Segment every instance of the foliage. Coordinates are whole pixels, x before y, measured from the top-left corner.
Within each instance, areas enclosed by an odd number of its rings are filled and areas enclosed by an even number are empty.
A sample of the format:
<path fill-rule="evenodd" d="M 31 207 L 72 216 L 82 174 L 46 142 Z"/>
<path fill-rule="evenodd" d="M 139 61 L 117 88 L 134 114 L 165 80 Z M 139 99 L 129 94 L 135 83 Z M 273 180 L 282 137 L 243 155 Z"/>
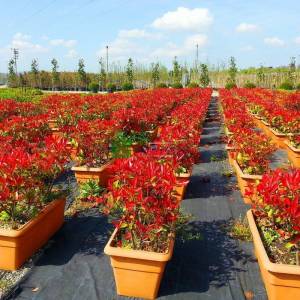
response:
<path fill-rule="evenodd" d="M 59 75 L 58 71 L 59 65 L 58 67 L 58 62 L 54 57 L 51 61 L 52 69 L 52 78 L 53 88 L 55 88 L 59 83 Z"/>
<path fill-rule="evenodd" d="M 102 57 L 99 61 L 100 69 L 99 79 L 101 90 L 104 90 L 106 87 L 107 73 L 106 75 L 104 63 L 102 59 Z"/>
<path fill-rule="evenodd" d="M 133 157 L 115 162 L 115 175 L 109 183 L 108 188 L 109 193 L 97 199 L 101 207 L 103 212 L 108 214 L 113 213 L 117 210 L 122 212 L 113 222 L 118 229 L 118 233 L 115 242 L 117 247 L 124 247 L 130 249 L 150 251 L 158 252 L 162 253 L 167 251 L 170 238 L 175 229 L 175 222 L 179 215 L 179 205 L 173 191 L 176 179 L 171 165 L 160 161 L 156 156 L 152 156 L 151 153 L 138 153 Z"/>
<path fill-rule="evenodd" d="M 230 89 L 237 88 L 237 85 L 235 83 L 231 82 L 227 82 L 225 86 L 226 89 Z"/>
<path fill-rule="evenodd" d="M 27 88 L 2 88 L 4 89 L 0 89 L 0 99 L 13 99 L 20 102 L 38 102 L 43 94 L 41 90 L 37 89 Z"/>
<path fill-rule="evenodd" d="M 168 86 L 164 83 L 159 83 L 157 86 L 157 88 L 168 88 Z"/>
<path fill-rule="evenodd" d="M 173 61 L 173 69 L 172 73 L 173 81 L 173 86 L 174 84 L 176 85 L 178 84 L 179 85 L 181 81 L 182 74 L 182 70 L 180 64 L 178 62 L 176 56 Z"/>
<path fill-rule="evenodd" d="M 129 91 L 134 89 L 134 87 L 132 83 L 126 82 L 122 85 L 122 90 L 125 91 Z"/>
<path fill-rule="evenodd" d="M 258 194 L 260 201 L 258 201 L 254 208 L 254 214 L 259 227 L 263 234 L 266 245 L 271 247 L 268 249 L 274 249 L 270 252 L 275 256 L 273 257 L 280 260 L 278 262 L 284 263 L 285 257 L 284 259 L 280 244 L 283 244 L 288 251 L 287 252 L 293 251 L 294 253 L 300 250 L 300 169 L 295 169 L 285 170 L 281 169 L 277 169 L 264 175 L 261 181 L 257 187 Z M 293 260 L 286 263 L 295 263 L 295 258 Z"/>
<path fill-rule="evenodd" d="M 175 83 L 173 83 L 172 86 L 172 88 L 178 89 L 183 88 L 182 84 L 179 82 Z"/>
<path fill-rule="evenodd" d="M 133 85 L 134 75 L 134 67 L 132 58 L 129 58 L 128 61 L 126 71 L 127 78 L 127 82 L 132 85 Z"/>
<path fill-rule="evenodd" d="M 236 85 L 236 78 L 238 71 L 236 64 L 235 58 L 234 57 L 230 57 L 229 64 L 228 76 L 227 80 L 227 84 L 231 85 L 231 88 Z"/>
<path fill-rule="evenodd" d="M 159 69 L 160 67 L 159 63 L 155 63 L 151 64 L 151 78 L 153 85 L 154 89 L 157 85 L 157 83 L 160 79 L 160 73 Z"/>
<path fill-rule="evenodd" d="M 115 92 L 117 88 L 115 84 L 113 83 L 108 83 L 107 87 L 107 91 L 111 93 Z"/>
<path fill-rule="evenodd" d="M 78 75 L 79 81 L 85 85 L 87 84 L 87 75 L 85 69 L 85 64 L 83 59 L 79 59 L 78 64 Z"/>
<path fill-rule="evenodd" d="M 199 79 L 201 87 L 207 87 L 209 85 L 210 81 L 208 69 L 208 66 L 205 64 L 201 64 L 200 67 L 200 79 Z"/>
<path fill-rule="evenodd" d="M 66 149 L 66 141 L 48 136 L 39 143 L 31 143 L 30 147 L 20 146 L 9 150 L 6 148 L 0 150 L 0 211 L 2 218 L 2 222 L 8 223 L 13 229 L 25 223 L 37 215 L 40 210 L 53 198 L 53 187 L 54 179 L 62 172 L 67 161 L 68 153 Z"/>
<path fill-rule="evenodd" d="M 92 201 L 97 197 L 101 196 L 105 189 L 101 186 L 99 185 L 97 181 L 93 180 L 88 180 L 88 181 L 81 184 L 80 187 L 80 191 L 79 198 L 82 199 L 90 201 Z"/>
<path fill-rule="evenodd" d="M 99 89 L 99 84 L 96 82 L 90 82 L 88 87 L 89 91 L 94 92 L 92 93 L 97 93 Z"/>
<path fill-rule="evenodd" d="M 230 224 L 229 229 L 229 233 L 233 238 L 244 241 L 251 241 L 252 239 L 252 235 L 246 218 L 242 219 L 240 216 L 240 218 L 235 220 Z"/>
<path fill-rule="evenodd" d="M 10 61 L 9 59 L 8 68 L 8 84 L 10 87 L 14 87 L 17 86 L 17 78 L 18 80 L 17 75 L 15 69 L 15 62 L 12 58 Z"/>
<path fill-rule="evenodd" d="M 191 88 L 196 88 L 200 86 L 195 82 L 190 82 L 192 83 L 189 83 L 188 87 Z"/>
<path fill-rule="evenodd" d="M 77 162 L 80 166 L 84 165 L 90 167 L 99 167 L 101 166 L 110 160 L 110 142 L 115 133 L 116 128 L 114 121 L 101 120 L 97 119 L 89 121 L 83 120 L 79 121 L 77 125 L 73 130 L 70 135 L 73 141 L 73 145 L 77 148 Z"/>
<path fill-rule="evenodd" d="M 293 90 L 293 86 L 292 83 L 288 81 L 285 81 L 281 83 L 278 88 L 280 89 L 287 90 Z"/>
<path fill-rule="evenodd" d="M 256 88 L 256 85 L 252 82 L 248 81 L 244 84 L 244 88 L 250 88 L 248 89 Z"/>

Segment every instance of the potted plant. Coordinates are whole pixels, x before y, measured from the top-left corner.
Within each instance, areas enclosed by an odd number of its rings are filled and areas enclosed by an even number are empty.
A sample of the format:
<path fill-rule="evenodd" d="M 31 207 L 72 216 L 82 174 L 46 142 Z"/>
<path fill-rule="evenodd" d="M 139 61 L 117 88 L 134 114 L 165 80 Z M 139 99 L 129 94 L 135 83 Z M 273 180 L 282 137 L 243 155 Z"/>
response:
<path fill-rule="evenodd" d="M 298 135 L 292 135 L 290 136 L 288 141 L 285 142 L 287 146 L 288 157 L 294 167 L 299 168 L 300 168 L 300 134 Z"/>
<path fill-rule="evenodd" d="M 269 157 L 275 149 L 275 148 L 270 142 L 268 138 L 263 134 L 247 128 L 243 128 L 236 132 L 233 139 L 233 146 L 236 150 L 236 158 L 233 162 L 234 167 L 237 175 L 238 184 L 242 194 L 244 198 L 245 203 L 251 203 L 251 199 L 247 195 L 246 190 L 249 185 L 256 185 L 261 179 L 263 174 L 268 168 L 268 159 Z"/>
<path fill-rule="evenodd" d="M 110 173 L 109 166 L 111 165 L 112 159 L 110 148 L 110 143 L 115 133 L 116 128 L 114 121 L 101 120 L 97 119 L 92 121 L 88 121 L 84 120 L 80 121 L 71 135 L 73 144 L 77 149 L 76 166 L 72 167 L 73 170 L 78 183 L 81 183 L 90 180 L 96 180 L 104 186 L 106 185 Z"/>
<path fill-rule="evenodd" d="M 115 278 L 117 293 L 120 295 L 152 299 L 156 298 L 167 261 L 171 260 L 174 244 L 175 223 L 179 213 L 179 205 L 173 191 L 175 180 L 174 171 L 170 164 L 159 161 L 156 156 L 152 156 L 148 153 L 138 153 L 127 159 L 120 159 L 115 161 L 115 174 L 108 184 L 108 193 L 96 200 L 104 213 L 111 213 L 115 216 L 113 223 L 116 228 L 103 251 L 110 256 Z"/>
<path fill-rule="evenodd" d="M 64 214 L 65 198 L 61 193 L 54 190 L 53 185 L 55 178 L 63 171 L 69 154 L 66 151 L 66 141 L 56 139 L 50 136 L 42 142 L 30 149 L 31 153 L 27 152 L 28 148 L 24 146 L 15 148 L 8 152 L 5 148 L 0 150 L 0 258 L 0 269 L 9 270 L 16 270 L 58 230 L 63 223 L 64 219 Z"/>
<path fill-rule="evenodd" d="M 255 251 L 258 261 L 263 279 L 267 292 L 269 300 L 290 299 L 296 299 L 300 298 L 300 257 L 299 257 L 300 243 L 300 170 L 296 169 L 286 170 L 278 169 L 270 173 L 265 174 L 257 188 L 259 200 L 253 208 L 254 209 L 248 211 L 247 215 L 251 232 L 252 232 Z"/>

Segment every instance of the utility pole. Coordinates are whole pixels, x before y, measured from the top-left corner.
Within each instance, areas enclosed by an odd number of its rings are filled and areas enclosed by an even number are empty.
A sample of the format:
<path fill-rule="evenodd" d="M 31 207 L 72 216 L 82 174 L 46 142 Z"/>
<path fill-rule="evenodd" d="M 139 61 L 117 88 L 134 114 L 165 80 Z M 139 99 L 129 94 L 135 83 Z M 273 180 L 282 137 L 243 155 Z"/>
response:
<path fill-rule="evenodd" d="M 11 49 L 13 53 L 13 58 L 15 66 L 15 69 L 17 81 L 17 86 L 18 84 L 18 79 L 17 64 L 17 60 L 19 57 L 19 50 L 17 48 L 13 48 Z"/>
<path fill-rule="evenodd" d="M 199 46 L 200 45 L 196 44 L 196 70 L 198 67 L 199 60 L 198 62 L 199 56 Z"/>
<path fill-rule="evenodd" d="M 106 46 L 106 71 L 108 75 L 108 46 Z"/>

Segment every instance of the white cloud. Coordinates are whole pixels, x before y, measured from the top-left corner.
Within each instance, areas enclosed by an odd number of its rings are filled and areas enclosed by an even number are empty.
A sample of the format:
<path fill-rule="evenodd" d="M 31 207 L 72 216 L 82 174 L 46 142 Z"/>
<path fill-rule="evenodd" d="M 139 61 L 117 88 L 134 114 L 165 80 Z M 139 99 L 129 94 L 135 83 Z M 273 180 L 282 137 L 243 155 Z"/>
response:
<path fill-rule="evenodd" d="M 35 44 L 31 42 L 31 36 L 24 34 L 20 33 L 16 33 L 13 37 L 11 43 L 8 47 L 13 48 L 17 48 L 22 52 L 37 53 L 46 52 L 49 50 L 48 49 L 38 44 Z"/>
<path fill-rule="evenodd" d="M 255 32 L 259 30 L 259 26 L 255 24 L 243 23 L 239 24 L 236 28 L 236 31 L 239 32 Z"/>
<path fill-rule="evenodd" d="M 213 23 L 213 18 L 208 9 L 204 8 L 199 8 L 191 9 L 183 7 L 179 7 L 174 11 L 170 11 L 166 13 L 161 17 L 156 19 L 152 24 L 153 28 L 174 31 L 190 31 L 197 32 L 205 30 L 210 25 Z"/>
<path fill-rule="evenodd" d="M 133 29 L 129 30 L 120 30 L 118 34 L 119 39 L 120 38 L 129 39 L 139 39 L 143 38 L 158 39 L 162 38 L 163 35 L 160 33 L 151 33 L 141 29 Z"/>
<path fill-rule="evenodd" d="M 58 39 L 54 39 L 49 41 L 50 45 L 55 46 L 62 46 L 67 48 L 71 48 L 75 46 L 77 43 L 77 41 L 75 40 L 70 40 Z"/>
<path fill-rule="evenodd" d="M 300 35 L 298 38 L 297 36 L 294 40 L 294 43 L 298 45 L 300 45 Z"/>
<path fill-rule="evenodd" d="M 277 37 L 268 37 L 264 39 L 264 43 L 270 46 L 277 47 L 283 47 L 285 44 L 285 42 Z"/>
<path fill-rule="evenodd" d="M 241 51 L 248 52 L 254 51 L 255 49 L 252 45 L 248 45 L 243 47 L 242 46 Z"/>
<path fill-rule="evenodd" d="M 174 43 L 170 42 L 168 43 L 163 47 L 158 48 L 154 50 L 151 54 L 152 57 L 157 58 L 174 58 L 172 57 L 177 56 L 192 55 L 190 54 L 196 51 L 196 45 L 198 44 L 199 49 L 200 49 L 206 46 L 208 42 L 208 38 L 206 35 L 202 34 L 194 34 L 196 35 L 189 36 L 186 38 L 182 45 L 178 45 Z"/>
<path fill-rule="evenodd" d="M 79 56 L 78 55 L 78 54 L 76 50 L 74 49 L 70 49 L 65 56 L 67 58 L 73 59 Z"/>
<path fill-rule="evenodd" d="M 115 40 L 108 44 L 109 48 L 108 50 L 109 52 L 109 59 L 114 60 L 126 60 L 130 57 L 135 58 L 143 52 L 143 49 L 137 44 L 128 39 L 117 37 Z M 103 47 L 97 52 L 97 56 L 100 57 L 105 57 L 106 55 L 106 49 L 104 44 Z"/>

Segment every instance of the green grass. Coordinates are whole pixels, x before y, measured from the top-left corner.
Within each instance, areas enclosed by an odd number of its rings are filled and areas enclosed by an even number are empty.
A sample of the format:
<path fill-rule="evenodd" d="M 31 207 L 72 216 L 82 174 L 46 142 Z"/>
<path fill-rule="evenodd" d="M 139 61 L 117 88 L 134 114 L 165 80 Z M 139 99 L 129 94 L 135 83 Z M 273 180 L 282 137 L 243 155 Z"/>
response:
<path fill-rule="evenodd" d="M 0 89 L 0 99 L 13 99 L 20 102 L 39 102 L 42 97 L 43 93 L 39 90 L 38 89 L 26 88 L 2 88 L 4 89 Z"/>

